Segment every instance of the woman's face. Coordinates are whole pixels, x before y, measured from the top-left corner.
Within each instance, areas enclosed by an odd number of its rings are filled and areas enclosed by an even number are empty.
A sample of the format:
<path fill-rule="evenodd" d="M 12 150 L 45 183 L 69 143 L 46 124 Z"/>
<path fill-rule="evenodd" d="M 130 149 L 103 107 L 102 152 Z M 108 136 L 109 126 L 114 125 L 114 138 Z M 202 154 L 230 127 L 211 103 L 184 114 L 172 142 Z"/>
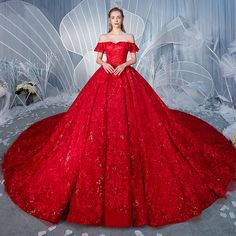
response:
<path fill-rule="evenodd" d="M 121 28 L 122 20 L 122 16 L 120 12 L 118 11 L 113 11 L 110 16 L 110 22 L 114 28 Z"/>

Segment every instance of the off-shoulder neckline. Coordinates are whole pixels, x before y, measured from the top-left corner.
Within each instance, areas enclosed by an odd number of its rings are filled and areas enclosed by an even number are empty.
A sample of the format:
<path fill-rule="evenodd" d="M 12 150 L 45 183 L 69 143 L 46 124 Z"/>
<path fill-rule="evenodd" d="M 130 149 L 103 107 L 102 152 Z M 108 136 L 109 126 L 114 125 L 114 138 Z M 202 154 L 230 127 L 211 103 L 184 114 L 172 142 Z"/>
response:
<path fill-rule="evenodd" d="M 102 42 L 97 42 L 100 43 L 111 43 L 115 44 L 122 43 L 127 43 L 136 44 L 134 42 L 124 41 L 115 42 L 109 41 L 106 41 Z"/>

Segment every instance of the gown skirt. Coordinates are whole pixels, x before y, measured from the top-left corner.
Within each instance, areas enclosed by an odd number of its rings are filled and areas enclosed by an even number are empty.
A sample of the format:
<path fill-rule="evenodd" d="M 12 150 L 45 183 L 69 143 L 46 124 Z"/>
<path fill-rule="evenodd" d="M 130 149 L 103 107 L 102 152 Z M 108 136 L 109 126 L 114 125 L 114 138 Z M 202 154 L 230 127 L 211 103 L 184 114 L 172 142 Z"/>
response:
<path fill-rule="evenodd" d="M 12 200 L 19 208 L 36 217 L 56 224 L 61 220 L 81 224 L 102 226 L 123 227 L 148 225 L 157 226 L 185 221 L 199 215 L 205 209 L 218 199 L 226 197 L 229 184 L 235 179 L 236 167 L 236 150 L 231 143 L 215 128 L 199 118 L 181 111 L 168 108 L 149 84 L 133 66 L 127 66 L 121 74 L 117 76 L 107 73 L 101 66 L 90 78 L 66 112 L 60 113 L 40 120 L 34 123 L 19 135 L 4 155 L 2 166 L 5 183 L 5 190 Z"/>

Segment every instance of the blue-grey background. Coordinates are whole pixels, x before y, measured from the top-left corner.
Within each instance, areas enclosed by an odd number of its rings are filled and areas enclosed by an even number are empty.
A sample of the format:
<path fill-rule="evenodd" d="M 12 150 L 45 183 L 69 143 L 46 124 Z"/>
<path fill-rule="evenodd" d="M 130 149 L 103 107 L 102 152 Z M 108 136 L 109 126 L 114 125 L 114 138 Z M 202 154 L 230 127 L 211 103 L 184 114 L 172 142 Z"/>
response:
<path fill-rule="evenodd" d="M 129 11 L 143 18 L 145 22 L 145 30 L 143 36 L 142 42 L 150 42 L 158 36 L 165 26 L 178 16 L 182 16 L 187 23 L 197 25 L 198 31 L 202 34 L 201 37 L 206 41 L 208 45 L 216 54 L 220 59 L 224 54 L 229 52 L 227 48 L 231 47 L 231 43 L 236 40 L 236 29 L 235 25 L 236 19 L 235 11 L 236 7 L 236 0 L 149 0 L 145 1 L 133 0 L 114 1 L 110 0 L 105 0 L 107 11 L 112 6 L 116 4 Z M 59 27 L 63 17 L 79 4 L 87 1 L 71 0 L 24 0 L 40 9 L 54 27 L 59 33 Z M 226 81 L 222 79 L 221 72 L 218 65 L 206 58 L 204 52 L 202 54 L 203 59 L 201 65 L 208 70 L 214 80 L 214 85 L 218 92 L 227 99 L 230 99 L 228 92 L 225 92 L 226 88 Z M 233 80 L 227 80 L 228 86 L 233 99 L 234 104 L 236 104 L 235 81 Z M 77 53 L 72 52 L 68 50 L 73 62 L 74 66 L 78 64 L 83 57 Z M 87 20 L 91 21 L 91 15 L 87 14 L 89 12 L 89 8 L 83 8 L 83 11 L 86 11 Z M 102 0 L 93 1 L 102 6 Z M 83 21 L 83 27 L 87 30 L 93 31 L 95 29 L 87 29 Z M 6 2 L 8 1 L 0 0 L 0 2 Z M 147 6 L 151 6 L 149 11 Z M 201 61 L 201 56 L 197 58 Z M 164 56 L 166 53 L 164 50 L 163 52 Z"/>

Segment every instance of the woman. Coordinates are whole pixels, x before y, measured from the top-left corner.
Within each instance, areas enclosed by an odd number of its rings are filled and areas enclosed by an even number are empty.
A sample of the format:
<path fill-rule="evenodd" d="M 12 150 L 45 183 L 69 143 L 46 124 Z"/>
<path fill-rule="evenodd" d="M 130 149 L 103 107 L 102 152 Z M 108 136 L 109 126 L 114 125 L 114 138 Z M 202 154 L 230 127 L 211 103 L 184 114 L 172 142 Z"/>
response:
<path fill-rule="evenodd" d="M 231 143 L 219 132 L 213 127 L 198 118 L 186 113 L 169 109 L 146 81 L 131 65 L 136 62 L 136 53 L 139 49 L 134 40 L 133 35 L 126 33 L 123 26 L 124 15 L 121 9 L 115 7 L 110 10 L 108 15 L 110 26 L 109 32 L 101 36 L 94 50 L 98 52 L 97 61 L 101 66 L 92 76 L 67 111 L 36 122 L 21 134 L 5 154 L 3 162 L 3 172 L 5 180 L 5 189 L 13 201 L 23 210 L 36 217 L 55 223 L 61 220 L 82 224 L 122 227 L 147 225 L 156 226 L 184 221 L 198 215 L 218 198 L 225 196 L 229 183 L 233 180 L 236 168 L 236 151 Z M 131 53 L 131 59 L 126 61 L 128 51 Z M 106 52 L 107 62 L 101 60 Z"/>

